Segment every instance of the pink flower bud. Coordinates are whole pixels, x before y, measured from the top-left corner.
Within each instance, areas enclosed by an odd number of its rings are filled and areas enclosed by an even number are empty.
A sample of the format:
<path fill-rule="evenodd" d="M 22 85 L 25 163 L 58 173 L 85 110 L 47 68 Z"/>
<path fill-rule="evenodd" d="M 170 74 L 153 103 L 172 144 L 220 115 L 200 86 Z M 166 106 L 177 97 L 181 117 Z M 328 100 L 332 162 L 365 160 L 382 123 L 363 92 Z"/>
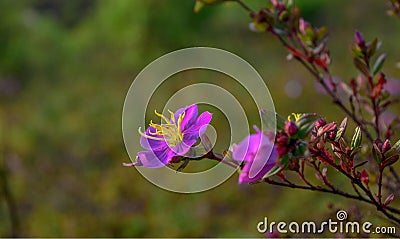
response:
<path fill-rule="evenodd" d="M 286 122 L 285 126 L 285 130 L 288 135 L 291 136 L 295 135 L 298 131 L 298 127 L 296 125 L 293 121 L 289 121 L 287 122 Z"/>
<path fill-rule="evenodd" d="M 308 22 L 307 22 L 302 18 L 300 18 L 299 23 L 299 28 L 300 32 L 304 35 L 306 35 L 306 29 L 311 26 L 310 25 Z"/>
<path fill-rule="evenodd" d="M 278 135 L 276 141 L 277 144 L 280 145 L 287 145 L 289 138 L 284 134 L 280 135 Z"/>
<path fill-rule="evenodd" d="M 391 194 L 385 199 L 384 204 L 386 206 L 392 202 L 395 197 L 395 196 L 393 193 Z"/>
<path fill-rule="evenodd" d="M 315 128 L 318 129 L 321 127 L 325 126 L 326 125 L 326 121 L 323 119 L 321 118 L 317 120 L 315 124 Z"/>
<path fill-rule="evenodd" d="M 365 40 L 363 36 L 360 32 L 356 31 L 355 34 L 355 41 L 356 45 L 361 46 L 359 47 L 364 47 L 365 45 Z"/>
<path fill-rule="evenodd" d="M 279 145 L 276 147 L 279 157 L 280 158 L 282 158 L 288 151 L 288 150 L 287 146 L 283 146 Z"/>
<path fill-rule="evenodd" d="M 391 145 L 389 140 L 387 139 L 384 143 L 382 147 L 382 153 L 386 153 L 387 151 L 391 149 Z"/>
<path fill-rule="evenodd" d="M 375 145 L 376 143 L 377 148 L 379 151 L 379 153 L 382 153 L 383 143 L 379 138 L 375 140 Z"/>

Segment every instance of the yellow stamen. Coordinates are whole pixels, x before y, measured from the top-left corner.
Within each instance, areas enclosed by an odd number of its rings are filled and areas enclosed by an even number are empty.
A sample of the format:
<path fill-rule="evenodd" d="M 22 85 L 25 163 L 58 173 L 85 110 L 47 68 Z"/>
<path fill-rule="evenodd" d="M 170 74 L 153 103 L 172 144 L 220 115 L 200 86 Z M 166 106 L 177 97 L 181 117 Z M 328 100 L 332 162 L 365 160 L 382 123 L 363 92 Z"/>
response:
<path fill-rule="evenodd" d="M 160 117 L 162 118 L 160 119 L 163 119 L 166 123 L 170 123 L 168 119 L 169 118 L 167 118 L 163 115 L 159 113 L 155 110 L 155 114 Z"/>
<path fill-rule="evenodd" d="M 177 145 L 177 144 L 183 140 L 183 134 L 181 131 L 181 124 L 185 115 L 185 112 L 181 113 L 176 121 L 175 117 L 174 112 L 167 110 L 170 114 L 171 119 L 169 119 L 163 115 L 158 113 L 156 110 L 154 113 L 167 123 L 165 123 L 157 124 L 152 121 L 150 121 L 149 126 L 155 130 L 155 132 L 150 130 L 149 129 L 148 134 L 142 133 L 139 127 L 139 134 L 146 138 L 148 138 L 154 140 L 167 140 L 170 145 L 173 146 Z M 152 136 L 163 136 L 162 138 L 154 137 Z"/>
<path fill-rule="evenodd" d="M 291 116 L 293 116 L 294 120 L 294 121 L 298 121 L 298 120 L 301 116 L 303 114 L 299 113 L 292 113 L 292 114 L 288 116 L 288 121 L 291 121 Z"/>
<path fill-rule="evenodd" d="M 152 122 L 152 121 L 151 119 L 149 126 L 155 129 L 156 131 L 157 132 L 152 132 L 150 131 L 148 132 L 152 135 L 162 135 L 162 129 L 161 125 L 156 124 Z"/>
<path fill-rule="evenodd" d="M 302 114 L 300 113 L 296 113 L 298 114 L 293 113 L 295 120 L 296 121 L 298 121 Z"/>
<path fill-rule="evenodd" d="M 154 140 L 165 140 L 163 138 L 159 138 L 147 135 L 145 133 L 141 132 L 141 127 L 139 127 L 138 130 L 139 134 L 146 138 L 148 138 Z"/>
<path fill-rule="evenodd" d="M 174 124 L 176 123 L 175 120 L 174 112 L 173 112 L 170 110 L 167 111 L 171 114 L 170 115 L 171 119 Z"/>
<path fill-rule="evenodd" d="M 178 124 L 178 129 L 180 129 L 181 123 L 185 115 L 185 110 L 183 113 L 179 115 Z"/>

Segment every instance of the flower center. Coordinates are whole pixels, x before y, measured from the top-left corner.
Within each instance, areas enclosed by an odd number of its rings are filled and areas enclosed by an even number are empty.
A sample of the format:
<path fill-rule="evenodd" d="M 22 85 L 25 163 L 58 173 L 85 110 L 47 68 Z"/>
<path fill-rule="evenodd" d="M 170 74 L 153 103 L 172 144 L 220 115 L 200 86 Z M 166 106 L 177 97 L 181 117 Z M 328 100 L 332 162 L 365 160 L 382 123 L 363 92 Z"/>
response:
<path fill-rule="evenodd" d="M 159 112 L 155 111 L 155 114 L 161 118 L 161 121 L 165 121 L 165 123 L 158 124 L 154 123 L 151 120 L 149 126 L 155 130 L 156 131 L 149 130 L 149 135 L 146 134 L 140 131 L 140 127 L 139 129 L 139 133 L 143 136 L 150 139 L 157 140 L 166 140 L 169 145 L 171 146 L 175 146 L 182 141 L 183 137 L 183 133 L 181 131 L 180 126 L 181 128 L 181 123 L 185 115 L 185 112 L 181 113 L 176 121 L 174 116 L 174 112 L 167 110 L 170 114 L 170 119 L 169 119 L 163 115 L 158 113 Z M 162 136 L 162 138 L 156 137 L 153 136 Z"/>

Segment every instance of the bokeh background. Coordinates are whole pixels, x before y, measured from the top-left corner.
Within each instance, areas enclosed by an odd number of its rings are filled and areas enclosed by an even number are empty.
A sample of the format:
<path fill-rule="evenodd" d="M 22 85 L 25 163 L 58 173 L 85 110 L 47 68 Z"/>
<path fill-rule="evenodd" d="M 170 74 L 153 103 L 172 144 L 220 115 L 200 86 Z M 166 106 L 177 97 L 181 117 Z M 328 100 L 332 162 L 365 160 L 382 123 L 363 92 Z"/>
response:
<path fill-rule="evenodd" d="M 122 162 L 130 162 L 122 140 L 121 117 L 124 98 L 132 81 L 142 68 L 163 54 L 185 47 L 206 46 L 224 49 L 243 57 L 260 72 L 271 92 L 277 112 L 285 116 L 293 112 L 318 112 L 337 122 L 344 116 L 326 97 L 316 92 L 311 76 L 296 63 L 286 60 L 286 53 L 271 36 L 248 31 L 248 14 L 236 4 L 225 4 L 215 7 L 207 7 L 197 14 L 193 12 L 194 1 L 172 0 L 120 0 L 116 1 L 96 0 L 1 0 L 0 6 L 0 161 L 3 187 L 6 178 L 9 191 L 0 190 L 0 236 L 11 236 L 13 229 L 6 199 L 14 200 L 14 235 L 44 237 L 239 237 L 260 237 L 255 225 L 265 217 L 277 221 L 327 219 L 333 217 L 336 208 L 361 210 L 371 222 L 381 221 L 373 214 L 374 208 L 338 197 L 318 193 L 297 191 L 265 185 L 237 185 L 237 175 L 216 188 L 202 193 L 185 195 L 165 191 L 148 182 L 133 168 L 122 167 Z M 333 74 L 346 79 L 356 75 L 349 49 L 355 28 L 361 31 L 368 40 L 376 36 L 383 41 L 382 51 L 388 53 L 385 70 L 387 75 L 400 77 L 400 70 L 395 66 L 399 60 L 400 20 L 387 16 L 385 1 L 364 0 L 340 1 L 297 0 L 307 20 L 318 26 L 326 25 L 331 31 L 330 46 L 333 64 Z M 149 108 L 162 109 L 166 99 L 183 86 L 198 82 L 208 82 L 218 84 L 235 93 L 243 104 L 250 119 L 257 116 L 256 109 L 232 80 L 215 73 L 186 72 L 166 82 L 152 100 Z M 228 136 L 223 133 L 227 125 L 222 112 L 217 112 L 212 123 L 219 132 L 218 136 L 223 143 Z M 264 5 L 265 1 L 249 1 L 254 8 Z M 138 117 L 143 117 L 143 112 L 137 112 Z M 193 167 L 204 167 L 196 162 Z"/>

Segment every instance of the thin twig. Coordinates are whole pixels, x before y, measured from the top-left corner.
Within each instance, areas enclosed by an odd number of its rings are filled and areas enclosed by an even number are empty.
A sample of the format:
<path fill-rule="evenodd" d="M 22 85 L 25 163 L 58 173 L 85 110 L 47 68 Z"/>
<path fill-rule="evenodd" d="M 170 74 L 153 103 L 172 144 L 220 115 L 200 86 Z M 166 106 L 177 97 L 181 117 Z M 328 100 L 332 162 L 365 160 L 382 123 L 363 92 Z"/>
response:
<path fill-rule="evenodd" d="M 329 160 L 324 154 L 320 154 L 319 156 L 324 158 L 324 160 L 341 173 L 356 184 L 369 198 L 371 202 L 372 203 L 376 206 L 377 210 L 382 212 L 385 216 L 398 224 L 400 224 L 400 218 L 398 218 L 392 214 L 390 213 L 376 200 L 371 191 L 366 188 L 365 187 L 360 180 L 357 179 L 353 177 L 344 170 L 339 166 Z"/>
<path fill-rule="evenodd" d="M 327 180 L 326 176 L 324 176 L 318 167 L 315 163 L 312 163 L 312 165 L 315 170 L 321 178 L 323 180 L 324 184 L 331 188 L 333 190 L 339 191 L 338 190 L 333 184 L 332 184 Z"/>
<path fill-rule="evenodd" d="M 379 167 L 379 171 L 378 184 L 378 200 L 380 205 L 382 205 L 382 187 L 383 171 L 383 167 Z"/>
<path fill-rule="evenodd" d="M 351 184 L 355 192 L 360 196 L 361 196 L 360 192 L 359 191 L 355 185 L 353 181 L 351 181 Z"/>
<path fill-rule="evenodd" d="M 227 161 L 223 155 L 215 153 L 211 150 L 211 151 L 204 155 L 199 157 L 189 158 L 185 158 L 183 159 L 187 159 L 191 161 L 198 161 L 206 158 L 209 159 L 217 161 L 225 164 L 233 168 L 238 168 L 239 165 L 234 163 L 234 162 Z"/>
<path fill-rule="evenodd" d="M 359 195 L 354 195 L 341 191 L 334 191 L 330 189 L 326 188 L 313 186 L 314 187 L 308 186 L 300 185 L 292 183 L 290 184 L 275 181 L 269 178 L 267 178 L 263 181 L 265 182 L 272 185 L 276 185 L 286 187 L 299 189 L 315 191 L 324 192 L 337 195 L 344 196 L 344 197 L 358 200 L 363 201 L 368 203 L 372 203 L 369 200 L 364 197 L 358 196 Z"/>
<path fill-rule="evenodd" d="M 253 10 L 240 0 L 235 0 L 237 3 L 249 13 L 251 17 L 255 16 L 255 12 Z"/>

